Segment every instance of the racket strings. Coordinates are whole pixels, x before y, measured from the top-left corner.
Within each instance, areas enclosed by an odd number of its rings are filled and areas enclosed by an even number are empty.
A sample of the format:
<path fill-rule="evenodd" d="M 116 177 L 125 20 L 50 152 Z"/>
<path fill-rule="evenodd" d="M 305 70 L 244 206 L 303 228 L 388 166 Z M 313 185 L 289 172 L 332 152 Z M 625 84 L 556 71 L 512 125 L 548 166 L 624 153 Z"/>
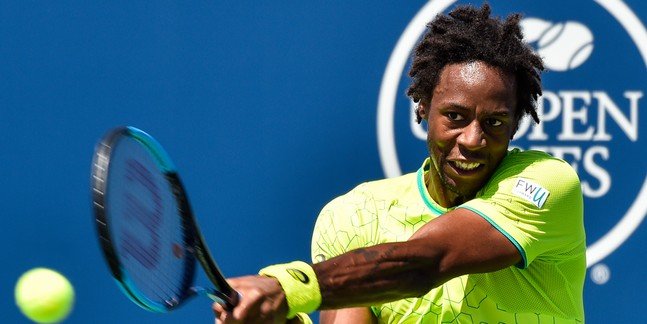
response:
<path fill-rule="evenodd" d="M 131 271 L 134 276 L 135 282 L 140 284 L 145 290 L 146 298 L 172 307 L 180 303 L 186 293 L 179 286 L 170 284 L 176 279 L 164 275 L 156 276 L 154 280 L 148 275 L 143 272 Z"/>
<path fill-rule="evenodd" d="M 189 292 L 187 283 L 190 282 L 189 275 L 193 273 L 192 269 L 187 269 L 194 260 L 192 249 L 188 249 L 187 246 L 192 246 L 187 242 L 184 234 L 176 243 L 173 238 L 178 236 L 178 225 L 170 225 L 168 226 L 161 226 L 160 231 L 152 231 L 153 235 L 170 238 L 168 241 L 163 243 L 166 248 L 171 250 L 170 255 L 160 257 L 147 249 L 133 249 L 141 253 L 141 260 L 136 259 L 129 259 L 129 262 L 124 262 L 126 272 L 132 275 L 135 284 L 144 295 L 149 299 L 172 306 L 179 303 Z M 139 261 L 152 262 L 151 260 L 157 260 L 152 269 L 149 264 L 144 264 Z M 185 233 L 183 225 L 180 233 Z M 133 244 L 126 240 L 124 241 L 128 244 Z"/>
<path fill-rule="evenodd" d="M 147 309 L 155 311 L 165 311 L 177 306 L 194 293 L 191 287 L 197 262 L 196 253 L 192 248 L 195 240 L 191 224 L 187 222 L 185 213 L 189 213 L 187 204 L 177 176 L 171 168 L 172 164 L 159 145 L 145 134 L 132 134 L 132 130 L 122 131 L 106 139 L 108 144 L 104 145 L 95 165 L 93 194 L 100 198 L 94 202 L 102 207 L 97 209 L 100 231 L 105 238 L 104 251 L 115 277 L 119 280 L 133 300 Z"/>
<path fill-rule="evenodd" d="M 127 264 L 130 271 L 138 273 L 149 273 L 147 274 L 159 273 L 164 275 L 164 280 L 171 281 L 180 281 L 176 279 L 171 280 L 178 277 L 173 275 L 176 271 L 168 271 L 174 269 L 173 265 L 177 264 L 181 271 L 184 265 L 186 250 L 184 247 L 184 242 L 175 242 L 171 239 L 165 242 L 157 242 L 158 247 L 154 249 L 144 248 L 140 245 L 142 241 L 129 240 L 127 238 L 121 241 L 123 249 L 133 254 L 133 259 L 129 258 L 123 264 Z M 175 234 L 166 229 L 165 232 L 160 234 L 156 232 L 153 235 L 160 237 L 170 237 Z M 164 254 L 172 254 L 179 262 L 169 262 L 163 259 L 170 259 L 172 257 Z M 171 252 L 166 251 L 168 248 Z"/>
<path fill-rule="evenodd" d="M 159 222 L 161 217 L 161 213 L 162 205 L 157 201 L 155 201 L 155 210 L 151 212 L 138 200 L 134 196 L 130 194 L 126 194 L 125 197 L 126 203 L 126 207 L 133 216 L 142 221 L 142 224 L 148 228 L 152 233 L 157 233 L 157 226 L 159 226 Z"/>
<path fill-rule="evenodd" d="M 174 273 L 167 271 L 154 271 L 154 273 L 147 269 L 142 269 L 142 264 L 130 264 L 125 266 L 127 272 L 131 275 L 133 280 L 139 291 L 145 295 L 148 299 L 169 304 L 173 303 L 168 301 L 179 301 L 188 293 L 182 283 L 185 279 L 186 274 L 180 269 Z"/>

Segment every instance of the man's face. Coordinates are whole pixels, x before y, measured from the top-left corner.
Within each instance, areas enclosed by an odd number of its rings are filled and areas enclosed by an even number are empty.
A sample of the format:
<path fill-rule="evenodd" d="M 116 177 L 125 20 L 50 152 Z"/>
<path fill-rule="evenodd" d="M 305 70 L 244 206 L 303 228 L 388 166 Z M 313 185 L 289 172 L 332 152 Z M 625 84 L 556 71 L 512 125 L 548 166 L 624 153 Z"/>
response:
<path fill-rule="evenodd" d="M 514 114 L 516 106 L 516 85 L 514 76 L 503 72 L 498 68 L 478 61 L 446 65 L 440 75 L 439 81 L 433 92 L 431 102 L 420 102 L 420 114 L 428 123 L 427 143 L 433 165 L 430 172 L 431 180 L 430 192 L 434 199 L 440 199 L 439 203 L 447 202 L 458 203 L 471 199 L 491 176 L 501 160 L 505 157 L 510 140 L 516 129 L 516 119 Z M 443 197 L 434 197 L 435 191 Z"/>

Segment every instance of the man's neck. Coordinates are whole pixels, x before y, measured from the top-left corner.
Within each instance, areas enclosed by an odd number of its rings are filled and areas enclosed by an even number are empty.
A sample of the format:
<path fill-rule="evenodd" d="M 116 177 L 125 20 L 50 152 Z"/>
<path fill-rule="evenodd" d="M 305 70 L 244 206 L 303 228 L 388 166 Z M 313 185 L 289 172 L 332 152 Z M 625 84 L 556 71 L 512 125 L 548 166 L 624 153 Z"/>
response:
<path fill-rule="evenodd" d="M 450 186 L 446 184 L 435 169 L 434 169 L 433 162 L 424 178 L 425 182 L 425 185 L 430 196 L 436 203 L 445 208 L 449 208 L 457 206 L 468 200 L 462 195 L 450 189 Z"/>

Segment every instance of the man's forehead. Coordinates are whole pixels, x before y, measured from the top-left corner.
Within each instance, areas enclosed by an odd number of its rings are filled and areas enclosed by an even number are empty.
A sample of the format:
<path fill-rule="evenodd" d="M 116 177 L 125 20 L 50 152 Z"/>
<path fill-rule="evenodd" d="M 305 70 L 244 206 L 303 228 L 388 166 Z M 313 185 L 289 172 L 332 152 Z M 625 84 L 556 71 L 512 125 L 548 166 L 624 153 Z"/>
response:
<path fill-rule="evenodd" d="M 480 66 L 480 62 L 473 61 L 466 63 L 462 64 L 457 68 L 459 68 L 458 75 L 463 81 L 469 84 L 474 84 L 485 81 L 484 68 Z"/>
<path fill-rule="evenodd" d="M 443 83 L 448 84 L 456 84 L 457 82 L 468 87 L 480 85 L 492 85 L 492 82 L 499 82 L 503 83 L 504 87 L 511 90 L 516 91 L 516 79 L 514 74 L 494 65 L 489 64 L 485 62 L 476 60 L 474 61 L 447 64 L 441 72 L 438 85 Z M 497 75 L 499 77 L 492 78 L 493 75 Z M 437 88 L 433 90 L 441 90 Z"/>

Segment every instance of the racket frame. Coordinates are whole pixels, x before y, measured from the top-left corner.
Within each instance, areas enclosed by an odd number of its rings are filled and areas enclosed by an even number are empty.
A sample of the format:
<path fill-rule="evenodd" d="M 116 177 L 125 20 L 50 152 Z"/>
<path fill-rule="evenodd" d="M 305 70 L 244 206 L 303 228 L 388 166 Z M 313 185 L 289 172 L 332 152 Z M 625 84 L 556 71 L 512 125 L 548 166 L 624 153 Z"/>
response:
<path fill-rule="evenodd" d="M 205 295 L 229 309 L 233 308 L 238 302 L 238 293 L 233 290 L 226 281 L 211 254 L 199 229 L 197 222 L 191 209 L 185 189 L 169 156 L 160 144 L 152 137 L 146 133 L 132 126 L 122 126 L 110 130 L 96 146 L 93 158 L 91 174 L 91 195 L 96 228 L 101 249 L 113 277 L 126 296 L 139 306 L 149 311 L 163 313 L 173 310 L 195 295 Z M 182 287 L 183 295 L 179 296 L 179 300 L 168 301 L 163 304 L 151 300 L 137 288 L 121 265 L 110 232 L 110 222 L 106 208 L 107 181 L 110 171 L 110 158 L 114 148 L 123 137 L 129 137 L 139 142 L 151 154 L 157 165 L 161 169 L 177 203 L 179 216 L 184 226 L 185 241 L 190 251 L 195 257 L 187 261 Z M 206 275 L 216 288 L 212 289 L 192 286 L 195 279 L 195 264 L 197 259 L 200 263 Z"/>

